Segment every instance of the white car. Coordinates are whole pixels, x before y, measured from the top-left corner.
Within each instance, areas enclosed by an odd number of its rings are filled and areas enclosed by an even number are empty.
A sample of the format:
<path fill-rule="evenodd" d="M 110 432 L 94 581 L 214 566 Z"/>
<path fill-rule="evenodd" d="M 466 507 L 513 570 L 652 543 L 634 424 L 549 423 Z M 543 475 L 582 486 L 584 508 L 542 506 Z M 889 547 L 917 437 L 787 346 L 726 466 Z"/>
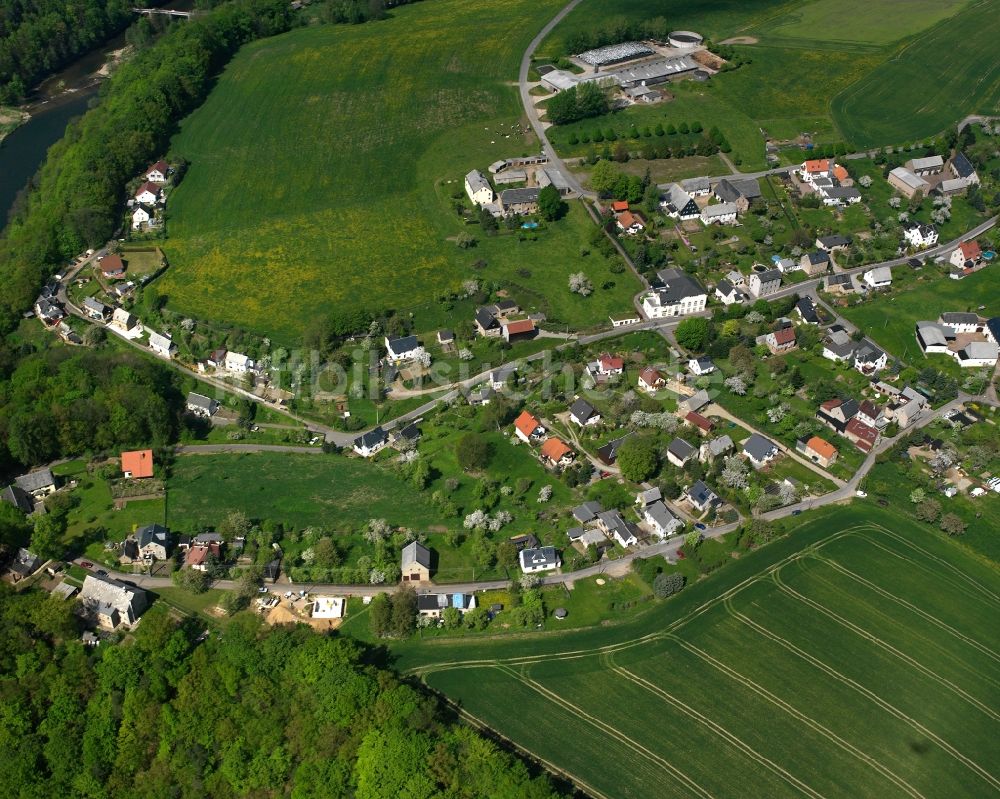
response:
<path fill-rule="evenodd" d="M 866 492 L 859 489 L 855 493 L 856 497 L 862 498 L 866 498 L 868 496 Z"/>

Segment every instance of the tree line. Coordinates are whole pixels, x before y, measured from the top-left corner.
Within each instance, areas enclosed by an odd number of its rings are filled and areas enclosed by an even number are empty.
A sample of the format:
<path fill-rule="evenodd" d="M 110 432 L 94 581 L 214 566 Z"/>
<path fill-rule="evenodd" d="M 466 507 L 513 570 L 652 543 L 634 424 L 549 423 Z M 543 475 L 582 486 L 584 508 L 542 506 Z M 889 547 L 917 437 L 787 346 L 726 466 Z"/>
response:
<path fill-rule="evenodd" d="M 162 606 L 150 609 L 128 641 L 83 647 L 71 603 L 36 591 L 18 593 L 0 587 L 0 690 L 6 700 L 0 706 L 0 776 L 12 796 L 31 797 L 46 795 L 141 799 L 197 797 L 291 797 L 295 799 L 403 797 L 553 799 L 559 795 L 545 775 L 534 776 L 526 765 L 454 719 L 436 699 L 374 663 L 376 655 L 347 638 L 318 635 L 303 625 L 267 629 L 254 614 L 237 614 L 222 635 L 196 642 L 204 626 L 192 620 L 177 622 Z"/>
<path fill-rule="evenodd" d="M 287 30 L 291 24 L 290 8 L 284 0 L 234 0 L 167 32 L 158 43 L 124 64 L 102 88 L 99 106 L 68 127 L 64 138 L 50 149 L 46 162 L 32 182 L 32 191 L 0 241 L 0 268 L 6 288 L 0 300 L 0 333 L 10 332 L 33 299 L 43 280 L 64 262 L 89 247 L 102 245 L 116 230 L 125 183 L 166 149 L 178 122 L 202 103 L 212 86 L 212 79 L 244 43 Z"/>

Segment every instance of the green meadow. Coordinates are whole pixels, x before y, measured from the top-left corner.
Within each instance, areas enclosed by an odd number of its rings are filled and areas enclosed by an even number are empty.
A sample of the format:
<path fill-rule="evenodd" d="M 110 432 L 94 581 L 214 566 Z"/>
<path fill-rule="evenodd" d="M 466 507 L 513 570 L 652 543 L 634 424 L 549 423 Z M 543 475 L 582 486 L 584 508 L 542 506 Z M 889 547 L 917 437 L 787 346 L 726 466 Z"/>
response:
<path fill-rule="evenodd" d="M 590 224 L 580 208 L 543 230 L 484 238 L 477 226 L 466 226 L 454 210 L 454 193 L 464 198 L 463 174 L 500 158 L 537 152 L 537 141 L 520 127 L 522 111 L 514 82 L 520 57 L 530 38 L 561 5 L 560 1 L 439 0 L 394 9 L 389 20 L 364 25 L 313 26 L 249 45 L 229 64 L 206 103 L 182 124 L 171 151 L 192 165 L 170 201 L 170 238 L 164 247 L 172 266 L 160 283 L 171 307 L 183 313 L 235 324 L 294 343 L 311 317 L 340 306 L 361 304 L 374 310 L 425 308 L 469 279 L 522 284 L 529 290 L 558 285 L 537 302 L 564 323 L 584 328 L 604 321 L 611 308 L 628 309 L 637 286 L 624 275 L 612 275 L 603 256 L 579 254 Z M 568 273 L 585 270 L 595 285 L 614 284 L 587 299 L 568 293 Z M 465 229 L 481 240 L 478 246 L 462 251 L 452 239 Z"/>
<path fill-rule="evenodd" d="M 594 797 L 941 797 L 994 795 L 1000 788 L 1000 747 L 995 736 L 1000 669 L 994 620 L 1000 607 L 1000 574 L 951 541 L 868 503 L 821 513 L 786 539 L 752 553 L 624 624 L 517 639 L 409 642 L 396 647 L 397 664 L 453 699 L 467 713 L 531 752 Z"/>

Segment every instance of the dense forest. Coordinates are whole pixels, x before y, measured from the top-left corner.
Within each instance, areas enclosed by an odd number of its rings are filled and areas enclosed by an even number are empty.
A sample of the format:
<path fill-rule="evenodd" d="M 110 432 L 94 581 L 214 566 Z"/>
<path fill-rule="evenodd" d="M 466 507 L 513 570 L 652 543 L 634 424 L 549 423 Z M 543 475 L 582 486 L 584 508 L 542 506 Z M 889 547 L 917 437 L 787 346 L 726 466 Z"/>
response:
<path fill-rule="evenodd" d="M 370 661 L 370 655 L 348 639 L 315 633 L 305 626 L 267 629 L 250 613 L 235 617 L 223 634 L 195 643 L 202 627 L 175 621 L 161 605 L 149 610 L 130 640 L 89 649 L 80 643 L 71 603 L 36 592 L 13 593 L 3 587 L 0 600 L 0 779 L 5 795 L 17 799 L 64 797 L 163 799 L 250 797 L 455 799 L 489 797 L 500 799 L 547 799 L 559 796 L 545 775 L 532 777 L 525 764 L 447 716 L 435 698 L 421 693 Z"/>
<path fill-rule="evenodd" d="M 132 446 L 163 446 L 175 440 L 184 406 L 176 373 L 136 353 L 56 348 L 25 356 L 0 384 L 0 472 L 18 468 L 15 464 L 30 465 L 91 451 L 114 451 Z"/>
<path fill-rule="evenodd" d="M 39 81 L 126 28 L 135 18 L 130 0 L 0 0 L 0 103 L 17 104 L 24 100 L 27 94 Z"/>
<path fill-rule="evenodd" d="M 244 43 L 289 29 L 292 15 L 287 0 L 233 0 L 182 25 L 173 26 L 157 43 L 124 64 L 102 88 L 100 105 L 68 128 L 65 137 L 50 150 L 45 164 L 34 180 L 28 200 L 9 225 L 0 244 L 0 271 L 5 287 L 0 298 L 0 334 L 12 330 L 24 310 L 29 307 L 43 281 L 64 262 L 89 246 L 103 244 L 113 233 L 119 217 L 118 211 L 127 181 L 164 152 L 179 121 L 203 102 L 218 72 Z"/>

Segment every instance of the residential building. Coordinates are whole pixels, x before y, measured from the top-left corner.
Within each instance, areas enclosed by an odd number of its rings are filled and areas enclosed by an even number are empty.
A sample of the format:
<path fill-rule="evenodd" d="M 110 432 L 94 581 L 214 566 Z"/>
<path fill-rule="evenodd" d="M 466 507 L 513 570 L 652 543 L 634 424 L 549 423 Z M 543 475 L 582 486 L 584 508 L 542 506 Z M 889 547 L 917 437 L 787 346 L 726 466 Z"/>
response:
<path fill-rule="evenodd" d="M 154 458 L 152 449 L 134 451 L 125 451 L 120 454 L 121 470 L 126 478 L 135 479 L 142 479 L 154 477 Z"/>
<path fill-rule="evenodd" d="M 784 274 L 800 269 L 801 267 L 800 261 L 790 258 L 779 258 L 776 260 L 772 257 L 773 262 L 778 271 Z"/>
<path fill-rule="evenodd" d="M 618 230 L 629 235 L 634 235 L 642 232 L 645 228 L 644 221 L 641 216 L 630 211 L 625 211 L 617 217 L 616 222 Z"/>
<path fill-rule="evenodd" d="M 584 399 L 579 398 L 574 401 L 569 410 L 571 420 L 580 427 L 584 427 L 600 423 L 601 416 L 597 409 Z"/>
<path fill-rule="evenodd" d="M 34 501 L 30 494 L 15 483 L 8 486 L 0 493 L 0 501 L 6 502 L 19 510 L 26 515 L 33 513 L 35 506 Z"/>
<path fill-rule="evenodd" d="M 933 192 L 946 197 L 951 197 L 963 194 L 968 190 L 970 184 L 966 179 L 958 178 L 943 179 L 935 188 Z"/>
<path fill-rule="evenodd" d="M 685 440 L 678 437 L 673 440 L 668 447 L 667 454 L 668 461 L 676 467 L 681 468 L 691 459 L 698 450 Z"/>
<path fill-rule="evenodd" d="M 768 333 L 765 337 L 765 343 L 772 354 L 779 354 L 797 348 L 795 327 L 786 327 L 779 330 Z"/>
<path fill-rule="evenodd" d="M 540 421 L 525 409 L 517 418 L 514 423 L 515 431 L 516 436 L 526 443 L 533 443 L 542 439 L 545 435 L 545 430 Z"/>
<path fill-rule="evenodd" d="M 420 594 L 417 598 L 417 605 L 418 613 L 421 617 L 437 619 L 441 618 L 446 608 L 455 608 L 462 614 L 477 607 L 477 601 L 474 594 L 456 593 L 452 594 Z"/>
<path fill-rule="evenodd" d="M 855 416 L 860 422 L 871 427 L 882 428 L 887 424 L 884 412 L 881 406 L 868 399 L 864 399 L 859 405 L 857 414 Z"/>
<path fill-rule="evenodd" d="M 191 391 L 187 396 L 186 403 L 186 410 L 195 415 L 207 418 L 214 416 L 218 409 L 219 403 L 215 400 L 203 395 Z"/>
<path fill-rule="evenodd" d="M 553 436 L 545 440 L 540 449 L 540 456 L 543 462 L 551 468 L 559 468 L 567 466 L 571 464 L 575 457 L 575 452 L 567 444 L 557 437 Z"/>
<path fill-rule="evenodd" d="M 702 481 L 698 480 L 687 489 L 686 495 L 690 503 L 694 508 L 703 513 L 716 507 L 722 503 L 716 493 L 712 490 Z"/>
<path fill-rule="evenodd" d="M 148 347 L 155 353 L 168 359 L 173 358 L 177 351 L 177 347 L 170 338 L 154 331 L 149 331 Z"/>
<path fill-rule="evenodd" d="M 700 376 L 711 374 L 716 371 L 716 367 L 714 363 L 710 358 L 703 356 L 688 360 L 688 368 L 691 373 Z"/>
<path fill-rule="evenodd" d="M 156 183 L 162 183 L 166 182 L 169 171 L 169 166 L 164 160 L 159 160 L 148 168 L 143 176 L 148 181 Z"/>
<path fill-rule="evenodd" d="M 846 424 L 843 434 L 850 441 L 861 451 L 867 453 L 871 451 L 878 442 L 880 437 L 878 430 L 875 428 L 865 424 L 855 417 Z"/>
<path fill-rule="evenodd" d="M 363 457 L 371 457 L 389 444 L 389 436 L 383 428 L 380 426 L 369 431 L 354 439 L 352 446 L 354 452 Z"/>
<path fill-rule="evenodd" d="M 41 499 L 55 492 L 57 488 L 56 479 L 49 468 L 41 468 L 15 478 L 15 486 L 36 499 Z"/>
<path fill-rule="evenodd" d="M 63 309 L 56 301 L 40 297 L 35 301 L 34 310 L 36 315 L 45 325 L 50 327 L 56 325 L 65 317 L 65 313 Z"/>
<path fill-rule="evenodd" d="M 803 162 L 800 166 L 798 170 L 803 181 L 809 183 L 813 183 L 816 178 L 829 178 L 834 167 L 834 162 L 830 159 L 814 159 Z"/>
<path fill-rule="evenodd" d="M 825 468 L 829 467 L 836 459 L 838 454 L 837 449 L 832 444 L 817 436 L 813 436 L 807 439 L 800 439 L 797 443 L 796 448 L 804 455 L 815 463 Z"/>
<path fill-rule="evenodd" d="M 594 501 L 587 501 L 573 509 L 573 517 L 582 524 L 586 524 L 596 520 L 598 514 L 602 513 L 604 509 L 600 502 Z"/>
<path fill-rule="evenodd" d="M 495 200 L 495 195 L 492 187 L 485 175 L 477 170 L 472 170 L 465 177 L 465 190 L 471 202 L 478 206 L 483 206 L 491 203 Z"/>
<path fill-rule="evenodd" d="M 992 367 L 998 359 L 998 345 L 988 341 L 971 341 L 957 351 L 954 356 L 961 367 Z"/>
<path fill-rule="evenodd" d="M 802 255 L 799 264 L 799 268 L 806 272 L 806 274 L 812 276 L 825 273 L 831 268 L 832 264 L 829 252 L 821 250 L 808 253 Z"/>
<path fill-rule="evenodd" d="M 834 325 L 829 330 L 823 344 L 823 357 L 836 362 L 852 360 L 857 345 L 843 327 L 839 325 Z"/>
<path fill-rule="evenodd" d="M 638 528 L 623 518 L 618 510 L 611 509 L 598 514 L 597 521 L 598 526 L 610 537 L 624 548 L 638 544 Z"/>
<path fill-rule="evenodd" d="M 818 191 L 823 200 L 823 204 L 827 206 L 841 206 L 859 203 L 862 198 L 860 191 L 856 188 L 844 186 L 831 186 Z"/>
<path fill-rule="evenodd" d="M 917 222 L 909 222 L 904 225 L 904 238 L 908 245 L 916 249 L 922 249 L 934 246 L 938 243 L 938 232 L 933 226 Z"/>
<path fill-rule="evenodd" d="M 499 197 L 500 205 L 503 215 L 507 216 L 515 214 L 525 215 L 537 213 L 540 188 L 534 188 L 519 188 L 507 189 L 501 192 Z"/>
<path fill-rule="evenodd" d="M 635 432 L 629 432 L 623 436 L 609 442 L 598 449 L 596 453 L 598 459 L 607 466 L 612 466 L 616 461 L 618 452 L 621 446 L 633 436 Z"/>
<path fill-rule="evenodd" d="M 474 318 L 474 322 L 478 335 L 485 337 L 500 337 L 502 334 L 500 324 L 494 314 L 488 308 L 482 307 L 477 309 Z"/>
<path fill-rule="evenodd" d="M 148 606 L 147 592 L 139 588 L 108 577 L 93 575 L 86 575 L 80 595 L 80 606 L 84 616 L 103 629 L 112 630 L 135 625 Z"/>
<path fill-rule="evenodd" d="M 700 213 L 700 218 L 703 224 L 707 226 L 713 224 L 730 224 L 735 223 L 738 213 L 738 209 L 736 203 L 722 203 L 718 204 L 705 206 Z"/>
<path fill-rule="evenodd" d="M 718 202 L 731 204 L 735 206 L 738 214 L 746 213 L 751 203 L 761 197 L 761 193 L 758 181 L 751 178 L 742 179 L 724 178 L 716 184 L 713 193 Z"/>
<path fill-rule="evenodd" d="M 676 183 L 672 183 L 667 188 L 666 193 L 660 203 L 661 208 L 672 218 L 686 221 L 699 218 L 700 211 L 693 197 L 686 190 Z"/>
<path fill-rule="evenodd" d="M 310 616 L 313 619 L 339 619 L 343 617 L 346 600 L 342 597 L 317 596 L 312 598 L 312 610 Z M 418 611 L 419 607 L 420 597 L 418 597 Z"/>
<path fill-rule="evenodd" d="M 109 310 L 107 306 L 92 297 L 85 297 L 82 303 L 82 308 L 89 318 L 100 321 L 105 319 Z"/>
<path fill-rule="evenodd" d="M 662 539 L 677 532 L 682 529 L 684 525 L 682 521 L 672 514 L 663 501 L 657 501 L 645 506 L 641 511 L 641 515 L 654 534 Z"/>
<path fill-rule="evenodd" d="M 412 449 L 420 439 L 422 435 L 417 422 L 415 421 L 396 429 L 390 436 L 391 445 L 399 450 Z"/>
<path fill-rule="evenodd" d="M 721 279 L 718 283 L 715 289 L 715 296 L 726 306 L 745 303 L 748 299 L 747 293 L 740 288 L 736 287 L 728 279 Z"/>
<path fill-rule="evenodd" d="M 834 274 L 825 277 L 825 287 L 828 292 L 835 294 L 848 294 L 856 291 L 856 287 L 853 277 L 848 274 Z"/>
<path fill-rule="evenodd" d="M 811 297 L 806 296 L 796 301 L 795 310 L 805 324 L 816 325 L 820 324 L 820 318 L 815 304 Z"/>
<path fill-rule="evenodd" d="M 418 541 L 413 541 L 403 547 L 401 554 L 401 578 L 403 583 L 425 582 L 430 580 L 431 566 L 431 551 Z"/>
<path fill-rule="evenodd" d="M 226 352 L 224 364 L 226 370 L 232 373 L 241 375 L 253 371 L 255 366 L 254 361 L 244 354 L 229 351 Z"/>
<path fill-rule="evenodd" d="M 853 365 L 856 370 L 866 375 L 876 374 L 887 366 L 888 355 L 868 339 L 864 338 L 855 348 L 853 356 Z"/>
<path fill-rule="evenodd" d="M 892 279 L 892 275 L 891 268 L 886 266 L 880 266 L 868 270 L 863 273 L 861 279 L 864 284 L 872 289 L 881 289 L 891 287 Z"/>
<path fill-rule="evenodd" d="M 154 207 L 138 204 L 134 207 L 131 217 L 131 226 L 133 230 L 141 230 L 144 226 L 148 225 L 155 215 Z"/>
<path fill-rule="evenodd" d="M 641 390 L 648 394 L 653 394 L 657 391 L 665 386 L 666 381 L 662 374 L 654 368 L 650 367 L 646 367 L 640 371 L 637 382 L 637 387 Z"/>
<path fill-rule="evenodd" d="M 909 200 L 918 192 L 926 193 L 930 185 L 923 179 L 904 167 L 898 167 L 891 170 L 887 178 L 890 185 L 902 194 Z"/>
<path fill-rule="evenodd" d="M 163 198 L 163 192 L 161 187 L 152 182 L 147 181 L 138 187 L 134 195 L 134 199 L 139 203 L 147 205 L 154 205 L 160 203 Z"/>
<path fill-rule="evenodd" d="M 680 187 L 691 196 L 705 196 L 711 193 L 710 177 L 699 177 L 691 178 L 680 181 Z"/>
<path fill-rule="evenodd" d="M 104 278 L 114 278 L 124 276 L 126 269 L 126 265 L 122 258 L 116 254 L 111 254 L 100 258 L 98 262 Z"/>
<path fill-rule="evenodd" d="M 524 549 L 519 553 L 519 561 L 522 572 L 526 574 L 536 573 L 558 569 L 561 565 L 561 559 L 554 547 L 547 546 L 542 548 Z"/>
<path fill-rule="evenodd" d="M 964 181 L 967 185 L 980 183 L 979 177 L 972 163 L 961 151 L 957 151 L 948 164 L 949 171 L 958 179 Z"/>
<path fill-rule="evenodd" d="M 505 320 L 515 314 L 519 313 L 520 309 L 518 305 L 514 300 L 508 299 L 502 299 L 487 308 L 498 320 Z"/>
<path fill-rule="evenodd" d="M 757 433 L 753 433 L 744 443 L 742 452 L 748 459 L 755 469 L 760 469 L 776 457 L 779 451 L 777 446 L 773 442 Z"/>
<path fill-rule="evenodd" d="M 655 487 L 648 489 L 644 489 L 637 494 L 635 504 L 642 508 L 662 499 L 662 493 L 659 488 Z"/>
<path fill-rule="evenodd" d="M 699 451 L 699 460 L 703 462 L 711 461 L 720 456 L 728 452 L 734 448 L 734 444 L 730 436 L 724 435 L 708 440 L 701 444 Z"/>
<path fill-rule="evenodd" d="M 517 372 L 517 368 L 516 364 L 508 364 L 495 369 L 490 372 L 489 381 L 491 388 L 497 391 L 505 389 L 513 382 Z"/>
<path fill-rule="evenodd" d="M 165 527 L 154 523 L 137 529 L 123 541 L 121 549 L 120 562 L 126 564 L 159 560 L 166 560 L 170 550 L 169 531 Z"/>
<path fill-rule="evenodd" d="M 642 298 L 642 306 L 647 318 L 661 318 L 687 315 L 704 311 L 707 303 L 707 295 L 704 288 L 691 276 L 677 269 L 666 269 L 658 273 L 659 284 Z"/>
<path fill-rule="evenodd" d="M 606 352 L 601 354 L 597 360 L 588 364 L 587 370 L 590 375 L 596 379 L 600 377 L 609 377 L 622 375 L 624 370 L 624 359 L 618 356 L 614 356 Z"/>
<path fill-rule="evenodd" d="M 941 156 L 935 155 L 934 156 L 912 159 L 908 164 L 910 170 L 914 175 L 921 176 L 933 175 L 941 173 L 944 169 L 944 162 Z"/>
<path fill-rule="evenodd" d="M 677 411 L 678 415 L 683 416 L 693 411 L 698 411 L 705 406 L 710 404 L 711 400 L 707 392 L 703 389 L 697 391 L 691 396 L 679 401 Z"/>
<path fill-rule="evenodd" d="M 749 277 L 748 282 L 748 290 L 753 297 L 759 298 L 768 296 L 777 292 L 780 287 L 782 276 L 780 271 L 776 269 L 771 269 L 760 272 L 752 272 Z"/>
<path fill-rule="evenodd" d="M 630 206 L 627 200 L 616 200 L 611 202 L 611 211 L 616 216 L 625 212 L 629 211 Z"/>
<path fill-rule="evenodd" d="M 414 360 L 422 356 L 425 351 L 424 347 L 420 345 L 416 336 L 410 335 L 411 336 L 389 338 L 391 337 L 386 336 L 384 341 L 387 352 L 387 360 L 394 365 Z"/>
<path fill-rule="evenodd" d="M 982 256 L 982 252 L 978 242 L 973 240 L 960 243 L 958 247 L 952 252 L 949 258 L 949 262 L 953 265 L 957 267 L 969 269 L 979 265 Z"/>
<path fill-rule="evenodd" d="M 815 242 L 817 249 L 829 252 L 846 249 L 851 245 L 851 239 L 842 235 L 838 234 L 818 237 Z"/>
<path fill-rule="evenodd" d="M 816 418 L 838 433 L 843 434 L 848 422 L 856 416 L 859 406 L 856 400 L 835 398 L 822 403 L 817 411 Z"/>
<path fill-rule="evenodd" d="M 192 543 L 186 551 L 184 559 L 184 566 L 194 571 L 207 572 L 213 563 L 221 561 L 222 543 L 213 541 L 209 543 Z"/>
<path fill-rule="evenodd" d="M 113 312 L 109 327 L 123 334 L 127 337 L 132 338 L 136 337 L 144 331 L 137 318 L 122 308 L 115 308 Z"/>
<path fill-rule="evenodd" d="M 536 333 L 536 327 L 533 319 L 523 319 L 525 320 L 506 321 L 501 324 L 501 334 L 505 341 L 510 342 L 519 339 L 533 337 Z"/>
<path fill-rule="evenodd" d="M 695 411 L 689 411 L 684 418 L 685 422 L 691 425 L 697 429 L 701 435 L 705 435 L 709 433 L 714 429 L 714 425 L 711 420 Z"/>

